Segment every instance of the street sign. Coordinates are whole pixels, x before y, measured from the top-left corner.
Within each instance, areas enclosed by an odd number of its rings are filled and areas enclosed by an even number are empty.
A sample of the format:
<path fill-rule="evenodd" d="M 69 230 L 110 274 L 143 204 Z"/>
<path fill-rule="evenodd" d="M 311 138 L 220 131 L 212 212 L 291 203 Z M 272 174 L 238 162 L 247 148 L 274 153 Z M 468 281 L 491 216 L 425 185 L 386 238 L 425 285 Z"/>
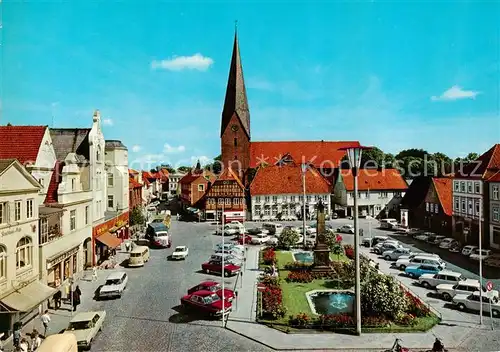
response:
<path fill-rule="evenodd" d="M 264 284 L 260 283 L 257 286 L 257 290 L 260 292 L 262 292 L 266 290 L 266 286 Z"/>
<path fill-rule="evenodd" d="M 493 283 L 490 281 L 488 281 L 486 285 L 487 291 L 492 291 L 493 289 Z"/>

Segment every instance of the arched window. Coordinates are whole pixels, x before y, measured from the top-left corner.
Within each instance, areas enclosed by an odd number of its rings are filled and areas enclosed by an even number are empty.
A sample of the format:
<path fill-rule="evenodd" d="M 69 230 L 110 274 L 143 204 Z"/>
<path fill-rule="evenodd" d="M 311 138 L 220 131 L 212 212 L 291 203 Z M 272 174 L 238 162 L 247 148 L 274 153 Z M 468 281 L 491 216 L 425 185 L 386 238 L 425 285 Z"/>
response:
<path fill-rule="evenodd" d="M 101 148 L 99 145 L 97 148 L 96 156 L 96 160 L 99 161 L 100 161 L 101 157 Z"/>
<path fill-rule="evenodd" d="M 0 246 L 0 280 L 3 279 L 5 279 L 7 274 L 7 252 L 5 247 L 1 245 Z"/>
<path fill-rule="evenodd" d="M 24 237 L 17 243 L 16 252 L 16 269 L 18 270 L 28 266 L 31 266 L 32 262 L 32 243 L 30 237 Z"/>

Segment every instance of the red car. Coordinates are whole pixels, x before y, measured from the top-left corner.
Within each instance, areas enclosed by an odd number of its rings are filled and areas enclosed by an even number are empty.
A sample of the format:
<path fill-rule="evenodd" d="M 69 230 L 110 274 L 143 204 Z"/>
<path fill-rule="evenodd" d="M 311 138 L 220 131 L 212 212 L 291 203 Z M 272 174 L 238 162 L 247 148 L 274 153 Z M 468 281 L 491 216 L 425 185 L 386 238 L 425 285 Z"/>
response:
<path fill-rule="evenodd" d="M 251 244 L 252 238 L 251 236 L 247 235 L 239 235 L 236 239 L 236 240 L 240 245 L 247 244 Z"/>
<path fill-rule="evenodd" d="M 239 266 L 232 264 L 228 264 L 230 263 L 224 265 L 224 270 L 222 270 L 222 262 L 220 261 L 212 261 L 214 260 L 201 264 L 201 266 L 202 270 L 208 274 L 211 273 L 217 273 L 222 274 L 222 272 L 224 272 L 224 276 L 227 276 L 226 277 L 235 275 L 239 273 L 241 269 L 240 266 Z"/>
<path fill-rule="evenodd" d="M 222 300 L 222 287 L 218 282 L 212 281 L 205 281 L 188 290 L 188 294 L 191 294 L 198 291 L 209 291 L 213 293 L 216 293 Z M 235 296 L 234 291 L 228 289 L 224 289 L 224 299 L 230 302 L 233 300 Z"/>
<path fill-rule="evenodd" d="M 215 293 L 210 291 L 200 290 L 202 291 L 197 291 L 191 294 L 186 295 L 181 298 L 181 304 L 184 308 L 188 309 L 190 308 L 213 317 L 222 316 L 223 312 L 223 302 L 221 298 Z M 224 313 L 229 313 L 232 309 L 232 303 L 225 299 L 224 304 Z"/>

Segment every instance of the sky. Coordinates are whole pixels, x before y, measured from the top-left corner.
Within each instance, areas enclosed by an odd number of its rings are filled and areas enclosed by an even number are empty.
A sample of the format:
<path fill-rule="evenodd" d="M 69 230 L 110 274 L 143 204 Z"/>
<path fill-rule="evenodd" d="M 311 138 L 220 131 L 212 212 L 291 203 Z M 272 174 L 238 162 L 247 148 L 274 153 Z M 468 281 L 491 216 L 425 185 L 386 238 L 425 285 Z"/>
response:
<path fill-rule="evenodd" d="M 396 153 L 405 148 L 422 148 L 431 153 L 442 152 L 454 158 L 473 152 L 482 153 L 500 140 L 500 2 L 488 1 L 385 1 L 233 2 L 211 1 L 199 2 L 121 1 L 28 1 L 4 1 L 1 10 L 1 124 L 28 125 L 47 125 L 57 127 L 91 127 L 93 110 L 101 110 L 105 139 L 119 139 L 128 147 L 130 165 L 140 162 L 192 165 L 199 159 L 206 162 L 220 153 L 220 125 L 236 21 L 251 117 L 252 140 L 358 140 L 364 145 L 377 146 L 385 152 Z"/>

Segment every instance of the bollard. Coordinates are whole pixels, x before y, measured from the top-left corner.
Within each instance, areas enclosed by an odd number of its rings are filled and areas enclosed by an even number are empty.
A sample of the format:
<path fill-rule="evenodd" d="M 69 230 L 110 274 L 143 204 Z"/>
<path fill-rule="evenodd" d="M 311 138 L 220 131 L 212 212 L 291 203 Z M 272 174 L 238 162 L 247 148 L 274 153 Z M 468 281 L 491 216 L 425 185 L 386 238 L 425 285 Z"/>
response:
<path fill-rule="evenodd" d="M 234 300 L 236 308 L 235 306 L 235 310 L 237 310 L 238 304 L 238 291 L 235 291 L 235 300 Z"/>

